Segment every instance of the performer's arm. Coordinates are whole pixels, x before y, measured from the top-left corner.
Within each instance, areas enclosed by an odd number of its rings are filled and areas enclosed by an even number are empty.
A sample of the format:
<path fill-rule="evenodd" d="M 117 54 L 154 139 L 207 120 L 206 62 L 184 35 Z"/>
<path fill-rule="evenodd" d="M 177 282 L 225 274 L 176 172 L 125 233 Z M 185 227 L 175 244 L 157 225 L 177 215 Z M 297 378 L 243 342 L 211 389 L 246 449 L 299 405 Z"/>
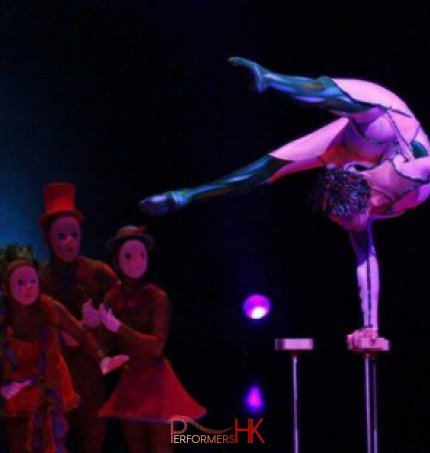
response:
<path fill-rule="evenodd" d="M 55 325 L 64 331 L 80 344 L 84 349 L 94 360 L 99 361 L 107 356 L 106 352 L 100 347 L 92 334 L 84 328 L 82 326 L 68 311 L 62 304 L 55 302 L 54 306 L 56 314 L 55 318 L 52 320 L 54 325 Z"/>
<path fill-rule="evenodd" d="M 168 331 L 170 323 L 171 309 L 166 293 L 157 288 L 151 296 L 151 303 L 153 306 L 150 333 L 142 333 L 119 321 L 112 312 L 112 310 L 106 310 L 101 306 L 102 319 L 107 329 L 113 332 L 130 346 L 137 348 L 148 354 L 155 356 L 159 356 L 163 353 L 165 344 L 167 339 Z"/>
<path fill-rule="evenodd" d="M 105 350 L 101 347 L 99 345 L 92 334 L 82 327 L 80 323 L 70 314 L 64 306 L 58 303 L 55 303 L 56 311 L 56 316 L 50 321 L 66 332 L 74 338 L 95 361 L 99 363 L 100 369 L 103 374 L 106 374 L 118 368 L 128 361 L 129 357 L 125 355 L 118 355 L 113 357 L 109 357 Z"/>
<path fill-rule="evenodd" d="M 379 286 L 379 267 L 375 248 L 373 240 L 372 223 L 369 223 L 366 229 L 359 231 L 350 231 L 350 237 L 352 245 L 356 255 L 357 263 L 357 278 L 361 303 L 361 307 L 363 318 L 363 327 L 378 330 L 378 308 Z"/>

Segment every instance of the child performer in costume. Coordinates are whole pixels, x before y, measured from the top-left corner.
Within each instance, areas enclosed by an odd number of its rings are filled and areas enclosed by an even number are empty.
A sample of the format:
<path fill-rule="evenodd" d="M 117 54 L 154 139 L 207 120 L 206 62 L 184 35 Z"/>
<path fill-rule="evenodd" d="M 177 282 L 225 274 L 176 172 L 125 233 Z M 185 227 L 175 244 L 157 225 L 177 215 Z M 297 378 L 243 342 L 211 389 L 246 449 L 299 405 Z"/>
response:
<path fill-rule="evenodd" d="M 326 77 L 312 78 L 282 75 L 272 72 L 252 61 L 236 57 L 229 60 L 233 65 L 243 67 L 252 72 L 255 91 L 262 92 L 269 88 L 280 91 L 295 101 L 328 110 L 340 118 L 320 129 L 285 145 L 252 164 L 215 181 L 198 187 L 174 191 L 152 196 L 141 201 L 138 205 L 142 211 L 152 215 L 161 215 L 181 208 L 195 201 L 271 183 L 288 174 L 324 167 L 345 169 L 348 173 L 373 168 L 362 175 L 368 187 L 367 199 L 356 209 L 357 204 L 351 191 L 331 212 L 331 204 L 335 205 L 335 196 L 327 195 L 328 199 L 321 204 L 325 212 L 350 232 L 353 246 L 357 256 L 357 273 L 363 317 L 363 327 L 348 337 L 350 342 L 362 336 L 378 336 L 378 300 L 379 284 L 378 265 L 373 243 L 371 220 L 396 216 L 422 203 L 429 197 L 430 189 L 428 182 L 428 155 L 430 147 L 427 137 L 411 110 L 397 95 L 376 84 L 361 80 L 337 79 Z M 324 190 L 331 191 L 330 185 L 326 185 Z"/>
<path fill-rule="evenodd" d="M 156 285 L 145 281 L 145 276 L 148 264 L 148 249 L 153 246 L 153 239 L 145 233 L 145 227 L 126 226 L 120 229 L 113 238 L 107 242 L 107 247 L 114 253 L 114 262 L 121 279 L 121 285 L 111 290 L 106 294 L 105 303 L 101 305 L 99 310 L 101 319 L 105 326 L 113 334 L 118 350 L 130 356 L 128 368 L 122 372 L 119 382 L 112 396 L 99 412 L 101 416 L 121 419 L 128 453 L 167 453 L 173 451 L 170 436 L 170 425 L 165 423 L 171 416 L 181 415 L 194 419 L 202 417 L 206 412 L 204 408 L 197 404 L 181 385 L 164 353 L 164 349 L 169 328 L 171 309 L 166 293 Z"/>
<path fill-rule="evenodd" d="M 64 182 L 55 182 L 44 187 L 43 192 L 45 211 L 39 220 L 42 227 L 45 239 L 50 251 L 50 260 L 42 264 L 39 272 L 42 291 L 60 301 L 77 320 L 83 319 L 85 325 L 98 341 L 103 342 L 100 334 L 98 312 L 93 310 L 93 305 L 97 307 L 103 299 L 105 292 L 117 283 L 116 273 L 103 262 L 80 255 L 83 215 L 75 206 L 76 189 L 72 184 Z M 102 453 L 105 439 L 106 422 L 98 416 L 98 412 L 105 400 L 104 381 L 97 368 L 84 351 L 65 335 L 66 342 L 63 353 L 71 372 L 73 383 L 82 399 L 82 404 L 68 415 L 71 429 L 69 437 L 73 438 L 78 453 Z"/>
<path fill-rule="evenodd" d="M 63 306 L 53 299 L 39 292 L 39 283 L 34 255 L 29 248 L 12 245 L 0 250 L 0 268 L 5 299 L 0 316 L 0 326 L 5 336 L 3 347 L 0 392 L 4 403 L 3 414 L 7 418 L 6 427 L 10 453 L 55 453 L 66 452 L 64 444 L 67 429 L 64 414 L 79 405 L 80 399 L 74 389 L 69 371 L 61 353 L 60 329 L 65 331 L 81 345 L 86 354 L 100 367 L 101 373 L 105 374 L 119 367 L 128 359 L 125 355 L 109 358 L 90 335 Z"/>

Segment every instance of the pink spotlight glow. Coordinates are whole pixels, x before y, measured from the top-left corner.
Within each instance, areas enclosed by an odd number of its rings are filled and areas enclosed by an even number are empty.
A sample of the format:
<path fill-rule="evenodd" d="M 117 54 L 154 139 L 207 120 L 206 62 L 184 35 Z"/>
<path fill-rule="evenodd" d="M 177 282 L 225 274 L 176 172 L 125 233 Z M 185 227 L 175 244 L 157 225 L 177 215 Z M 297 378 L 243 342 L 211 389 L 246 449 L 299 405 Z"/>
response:
<path fill-rule="evenodd" d="M 246 405 L 248 409 L 250 412 L 255 413 L 261 411 L 264 407 L 264 401 L 260 387 L 258 385 L 255 385 L 251 386 L 245 398 Z"/>
<path fill-rule="evenodd" d="M 270 311 L 270 307 L 271 305 L 269 300 L 266 296 L 258 294 L 253 294 L 245 300 L 243 305 L 243 309 L 247 317 L 253 319 L 260 319 L 266 316 Z"/>

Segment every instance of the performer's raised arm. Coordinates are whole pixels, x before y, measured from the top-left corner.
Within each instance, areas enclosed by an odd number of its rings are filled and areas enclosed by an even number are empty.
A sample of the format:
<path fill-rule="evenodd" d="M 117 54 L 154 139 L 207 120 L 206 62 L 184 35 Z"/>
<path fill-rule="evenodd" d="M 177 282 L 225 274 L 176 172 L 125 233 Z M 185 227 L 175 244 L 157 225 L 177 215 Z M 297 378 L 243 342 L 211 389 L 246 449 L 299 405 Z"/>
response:
<path fill-rule="evenodd" d="M 377 256 L 373 239 L 372 224 L 370 221 L 366 228 L 360 231 L 349 231 L 351 241 L 356 257 L 356 265 L 357 279 L 363 319 L 363 328 L 353 333 L 373 337 L 377 337 L 378 331 L 378 313 L 379 291 L 380 284 L 379 277 L 379 269 Z"/>

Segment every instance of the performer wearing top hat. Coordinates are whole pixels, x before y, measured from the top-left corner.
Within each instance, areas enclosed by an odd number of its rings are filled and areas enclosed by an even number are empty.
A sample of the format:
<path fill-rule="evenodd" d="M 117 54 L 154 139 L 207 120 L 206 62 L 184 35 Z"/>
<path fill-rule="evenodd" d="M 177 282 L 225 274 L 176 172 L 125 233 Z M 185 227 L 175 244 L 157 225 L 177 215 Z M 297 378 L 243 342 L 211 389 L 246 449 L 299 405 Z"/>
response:
<path fill-rule="evenodd" d="M 184 207 L 194 202 L 271 183 L 288 174 L 319 168 L 345 170 L 346 176 L 339 172 L 330 172 L 320 186 L 319 205 L 328 216 L 349 231 L 357 260 L 357 275 L 364 325 L 347 338 L 350 343 L 363 336 L 377 337 L 378 333 L 378 313 L 379 271 L 372 233 L 372 220 L 394 217 L 423 203 L 430 195 L 429 172 L 429 141 L 418 120 L 402 99 L 382 86 L 364 80 L 323 77 L 313 78 L 275 73 L 250 60 L 234 56 L 230 61 L 233 65 L 245 68 L 253 75 L 253 86 L 258 93 L 270 89 L 280 91 L 299 103 L 324 109 L 334 114 L 339 118 L 318 130 L 284 145 L 250 165 L 209 183 L 196 187 L 177 190 L 151 196 L 141 201 L 138 205 L 142 211 L 151 215 L 161 215 Z M 362 172 L 360 183 L 352 174 Z"/>
<path fill-rule="evenodd" d="M 104 304 L 100 306 L 101 319 L 105 326 L 113 335 L 119 351 L 130 356 L 128 368 L 122 372 L 119 382 L 113 394 L 100 412 L 101 416 L 121 419 L 124 435 L 129 453 L 169 453 L 173 448 L 170 437 L 170 425 L 165 423 L 171 416 L 180 415 L 194 419 L 202 417 L 206 412 L 204 408 L 197 404 L 182 386 L 164 353 L 170 321 L 171 309 L 166 293 L 158 286 L 145 280 L 145 276 L 148 264 L 148 249 L 152 248 L 154 241 L 145 231 L 145 227 L 126 226 L 122 228 L 107 242 L 107 246 L 113 253 L 113 260 L 120 277 L 121 284 L 107 292 Z"/>
<path fill-rule="evenodd" d="M 63 303 L 76 319 L 81 320 L 84 315 L 84 325 L 100 340 L 99 329 L 99 316 L 97 308 L 107 290 L 117 285 L 116 273 L 104 263 L 80 255 L 81 239 L 81 225 L 85 216 L 75 208 L 76 187 L 66 182 L 54 182 L 44 187 L 43 192 L 45 211 L 39 220 L 50 252 L 50 260 L 41 266 L 39 274 L 42 291 Z M 82 399 L 82 404 L 70 414 L 71 433 L 79 453 L 102 453 L 106 428 L 105 421 L 98 416 L 98 412 L 105 399 L 103 380 L 95 365 L 79 347 L 66 336 L 66 342 L 64 354 L 71 373 L 76 390 Z"/>

